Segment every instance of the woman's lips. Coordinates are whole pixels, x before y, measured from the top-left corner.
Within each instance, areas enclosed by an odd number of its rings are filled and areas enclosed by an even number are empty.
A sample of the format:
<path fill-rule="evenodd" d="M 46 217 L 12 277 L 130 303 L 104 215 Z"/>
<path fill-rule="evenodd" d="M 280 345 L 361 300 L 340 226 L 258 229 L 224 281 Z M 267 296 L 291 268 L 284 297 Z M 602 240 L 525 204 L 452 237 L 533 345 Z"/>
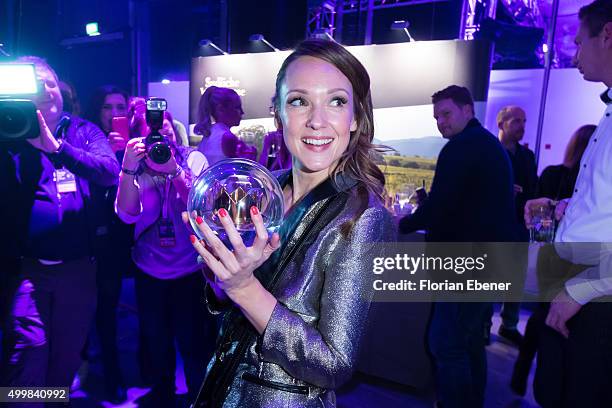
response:
<path fill-rule="evenodd" d="M 334 139 L 330 137 L 303 137 L 301 140 L 304 146 L 309 150 L 316 152 L 320 152 L 325 150 L 329 148 L 333 143 Z"/>

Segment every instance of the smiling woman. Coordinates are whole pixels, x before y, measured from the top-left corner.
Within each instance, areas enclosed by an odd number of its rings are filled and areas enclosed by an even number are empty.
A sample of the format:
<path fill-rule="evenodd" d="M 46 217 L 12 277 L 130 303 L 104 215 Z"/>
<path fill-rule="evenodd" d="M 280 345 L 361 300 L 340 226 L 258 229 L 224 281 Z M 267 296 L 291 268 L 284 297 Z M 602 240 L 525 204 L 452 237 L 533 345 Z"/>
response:
<path fill-rule="evenodd" d="M 336 67 L 325 61 L 314 57 L 304 56 L 289 66 L 287 70 L 287 78 L 281 87 L 280 96 L 281 105 L 277 112 L 287 147 L 292 155 L 299 171 L 308 173 L 313 182 L 318 182 L 327 177 L 331 166 L 336 163 L 349 146 L 350 131 L 356 131 L 356 120 L 354 119 L 353 92 L 350 81 Z"/>
<path fill-rule="evenodd" d="M 372 110 L 368 74 L 359 61 L 341 46 L 331 41 L 309 40 L 302 43 L 284 62 L 277 77 L 275 100 L 275 119 L 293 159 L 293 169 L 278 175 L 284 194 L 286 212 L 279 233 L 269 237 L 258 209 L 251 207 L 251 216 L 258 232 L 252 247 L 246 247 L 226 211 L 219 210 L 220 220 L 234 249 L 230 251 L 200 219 L 196 220 L 206 241 L 199 242 L 193 235 L 191 240 L 207 266 L 207 304 L 212 312 L 226 312 L 216 352 L 195 407 L 268 407 L 272 406 L 327 407 L 335 406 L 334 390 L 350 378 L 356 364 L 362 332 L 366 324 L 372 291 L 370 259 L 375 243 L 393 240 L 395 231 L 391 217 L 381 203 L 385 178 L 371 159 L 373 131 Z"/>

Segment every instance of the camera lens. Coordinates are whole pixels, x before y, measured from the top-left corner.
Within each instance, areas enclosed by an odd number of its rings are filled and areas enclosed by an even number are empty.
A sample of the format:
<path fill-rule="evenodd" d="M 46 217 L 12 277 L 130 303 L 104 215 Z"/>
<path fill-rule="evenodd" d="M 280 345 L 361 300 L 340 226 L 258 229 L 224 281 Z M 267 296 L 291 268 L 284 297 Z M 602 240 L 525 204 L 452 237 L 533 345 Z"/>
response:
<path fill-rule="evenodd" d="M 8 105 L 0 108 L 0 132 L 4 138 L 18 138 L 27 133 L 31 126 L 30 122 L 24 111 L 17 106 L 12 106 Z"/>
<path fill-rule="evenodd" d="M 0 98 L 0 142 L 5 141 L 12 141 L 21 140 L 38 137 L 40 131 L 38 123 L 35 104 L 30 100 L 12 99 L 4 99 Z"/>
<path fill-rule="evenodd" d="M 147 153 L 150 158 L 154 162 L 158 164 L 163 164 L 169 161 L 171 155 L 171 151 L 169 145 L 162 142 L 158 142 L 151 145 Z"/>

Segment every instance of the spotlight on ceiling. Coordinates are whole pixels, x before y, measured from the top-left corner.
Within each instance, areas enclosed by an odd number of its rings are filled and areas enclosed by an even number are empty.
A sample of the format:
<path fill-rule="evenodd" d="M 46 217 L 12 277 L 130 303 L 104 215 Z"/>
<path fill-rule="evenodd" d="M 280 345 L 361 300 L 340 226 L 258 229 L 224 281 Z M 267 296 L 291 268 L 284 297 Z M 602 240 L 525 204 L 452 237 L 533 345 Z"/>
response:
<path fill-rule="evenodd" d="M 253 34 L 249 37 L 249 41 L 253 44 L 258 45 L 264 45 L 268 47 L 274 51 L 275 52 L 279 52 L 280 50 L 273 45 L 268 41 L 266 40 L 262 34 Z M 259 50 L 256 52 L 263 52 L 266 50 Z M 256 47 L 259 48 L 261 47 Z"/>
<path fill-rule="evenodd" d="M 198 46 L 197 56 L 204 56 L 223 55 L 227 55 L 227 52 L 224 51 L 209 39 L 203 39 L 199 41 Z"/>
<path fill-rule="evenodd" d="M 332 30 L 329 28 L 319 28 L 315 29 L 311 36 L 311 38 L 315 38 L 319 39 L 335 41 L 332 35 Z"/>
<path fill-rule="evenodd" d="M 411 35 L 408 29 L 409 25 L 411 24 L 407 21 L 403 20 L 397 20 L 392 23 L 390 28 L 393 30 L 403 31 L 406 35 L 411 43 L 415 41 L 413 37 Z"/>

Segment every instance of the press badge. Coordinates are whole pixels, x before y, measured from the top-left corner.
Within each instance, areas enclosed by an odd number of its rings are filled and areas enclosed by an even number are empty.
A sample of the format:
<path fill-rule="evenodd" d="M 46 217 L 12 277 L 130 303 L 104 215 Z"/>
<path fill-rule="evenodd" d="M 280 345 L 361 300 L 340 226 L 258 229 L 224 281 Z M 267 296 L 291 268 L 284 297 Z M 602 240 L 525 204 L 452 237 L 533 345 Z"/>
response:
<path fill-rule="evenodd" d="M 173 223 L 172 223 L 171 219 L 165 218 L 160 218 L 158 221 L 158 234 L 160 242 L 160 247 L 171 247 L 175 246 L 176 242 L 175 232 Z"/>
<path fill-rule="evenodd" d="M 54 177 L 58 194 L 76 192 L 77 188 L 75 175 L 66 169 L 62 168 L 60 169 L 56 169 L 54 173 Z"/>

